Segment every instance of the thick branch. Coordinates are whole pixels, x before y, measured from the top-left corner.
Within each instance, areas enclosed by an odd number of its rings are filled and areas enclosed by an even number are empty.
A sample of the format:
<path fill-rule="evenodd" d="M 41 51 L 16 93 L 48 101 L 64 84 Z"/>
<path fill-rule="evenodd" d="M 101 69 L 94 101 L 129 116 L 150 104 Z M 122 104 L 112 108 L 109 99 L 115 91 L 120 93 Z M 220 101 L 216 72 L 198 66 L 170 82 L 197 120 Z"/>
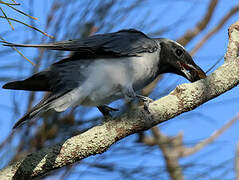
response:
<path fill-rule="evenodd" d="M 1 170 L 0 173 L 0 179 L 27 179 L 45 174 L 54 169 L 62 167 L 73 163 L 92 155 L 103 153 L 105 151 L 113 144 L 119 140 L 127 136 L 150 128 L 158 124 L 168 120 L 184 112 L 189 111 L 229 90 L 234 87 L 239 83 L 239 58 L 235 57 L 233 61 L 228 61 L 205 79 L 193 83 L 180 85 L 172 92 L 168 95 L 150 104 L 149 107 L 150 115 L 140 107 L 133 111 L 111 120 L 99 126 L 97 126 L 89 130 L 84 133 L 70 138 L 64 142 L 31 154 L 26 157 L 22 160 Z M 239 42 L 238 31 L 237 29 L 239 22 L 233 25 L 234 29 L 230 29 L 229 33 L 234 33 L 230 36 L 233 41 L 233 50 L 235 50 L 235 43 Z M 231 43 L 229 42 L 228 50 L 231 50 Z"/>
<path fill-rule="evenodd" d="M 239 24 L 237 20 L 237 23 L 232 24 L 229 29 L 229 45 L 227 49 L 227 51 L 225 56 L 225 60 L 226 62 L 233 61 L 237 56 L 238 58 L 239 48 Z"/>

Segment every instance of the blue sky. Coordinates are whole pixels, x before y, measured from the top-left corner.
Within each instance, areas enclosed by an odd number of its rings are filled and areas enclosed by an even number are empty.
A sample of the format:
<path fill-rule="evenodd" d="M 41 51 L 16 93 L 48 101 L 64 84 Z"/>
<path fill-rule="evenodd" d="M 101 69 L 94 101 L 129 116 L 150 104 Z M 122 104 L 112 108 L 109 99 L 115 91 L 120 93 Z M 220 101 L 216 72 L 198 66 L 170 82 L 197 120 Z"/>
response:
<path fill-rule="evenodd" d="M 209 136 L 216 130 L 237 114 L 239 105 L 238 86 L 230 91 L 202 105 L 191 112 L 185 113 L 159 126 L 164 133 L 168 135 L 175 135 L 183 131 L 185 144 L 195 143 Z M 182 35 L 186 29 L 193 27 L 204 14 L 207 8 L 208 0 L 191 1 L 195 3 L 190 3 L 186 1 L 178 1 L 174 3 L 171 0 L 163 3 L 157 3 L 162 1 L 153 0 L 145 2 L 144 6 L 152 8 L 151 14 L 156 16 L 161 15 L 158 17 L 159 22 L 157 27 L 170 25 L 176 22 L 177 18 L 185 12 L 188 8 L 191 12 L 185 18 L 186 23 L 180 24 L 164 35 L 168 38 L 176 39 Z M 236 144 L 239 138 L 238 130 L 239 122 L 218 138 L 215 144 L 206 148 L 192 156 L 186 159 L 181 161 L 182 164 L 187 161 L 194 160 L 213 149 L 217 150 L 205 158 L 201 158 L 202 163 L 215 164 L 234 157 Z M 218 58 L 222 57 L 226 50 L 227 44 L 227 30 L 230 24 L 231 24 L 239 19 L 239 12 L 227 22 L 225 26 L 204 45 L 194 57 L 196 63 L 206 70 L 217 61 Z M 0 115 L 0 130 L 3 134 L 0 138 L 0 142 L 4 140 L 11 131 L 11 127 L 18 116 L 12 116 L 12 111 L 7 107 L 13 107 L 12 101 L 13 95 L 11 91 L 5 90 L 0 90 Z M 211 21 L 206 29 L 189 44 L 186 48 L 189 50 L 213 27 L 217 24 L 220 19 L 234 6 L 239 2 L 223 0 L 219 2 Z M 10 55 L 6 54 L 0 57 L 0 68 L 11 61 L 15 66 L 23 66 L 27 71 L 18 72 L 12 71 L 6 71 L 2 68 L 0 74 L 18 77 L 25 77 L 31 73 L 27 70 L 32 66 L 16 53 Z M 42 0 L 34 2 L 34 8 L 35 16 L 38 17 L 37 28 L 44 29 L 46 14 L 50 7 L 51 1 Z M 144 159 L 140 158 L 136 160 L 140 153 L 136 153 L 143 147 L 137 147 L 134 155 L 127 155 L 128 161 L 133 160 L 132 166 L 137 163 L 153 164 L 160 164 L 155 157 L 161 156 L 156 147 L 152 152 L 154 155 L 146 155 Z M 11 37 L 7 35 L 4 36 L 7 40 L 15 42 L 22 42 L 23 37 L 29 36 L 28 29 L 24 27 L 24 31 L 21 31 L 22 26 L 14 24 L 20 32 L 16 34 L 12 33 Z M 16 92 L 16 101 L 22 101 L 19 117 L 25 112 L 26 108 L 27 92 Z M 134 17 L 138 12 L 132 17 L 128 17 L 131 24 L 126 27 L 123 23 L 113 29 L 117 30 L 123 28 L 137 28 L 143 30 L 146 34 L 151 27 L 138 27 L 133 22 Z M 186 79 L 172 75 L 165 75 L 163 82 L 169 79 L 176 84 L 188 83 Z M 110 152 L 106 152 L 106 156 L 115 151 L 122 144 L 137 138 L 133 135 L 121 141 L 110 148 Z M 1 24 L 0 33 L 9 29 L 8 24 L 1 20 Z M 164 83 L 159 83 L 156 93 L 168 87 L 162 87 Z M 30 58 L 34 55 L 30 53 L 28 49 L 21 50 Z M 22 9 L 27 12 L 28 7 L 27 3 L 22 2 Z M 158 13 L 162 9 L 164 9 L 168 6 L 167 15 Z M 100 156 L 88 158 L 88 161 L 96 161 Z M 125 162 L 125 157 L 120 157 L 118 161 L 122 164 Z M 15 14 L 16 18 L 27 20 L 28 19 Z M 83 176 L 82 179 L 90 179 L 92 176 Z M 235 161 L 231 160 L 229 165 L 233 167 Z M 116 173 L 112 179 L 117 179 L 118 175 Z M 6 13 L 10 14 L 13 12 L 6 9 Z M 70 176 L 69 179 L 76 179 L 76 176 Z M 98 175 L 100 177 L 105 177 L 104 173 L 102 176 Z M 164 164 L 160 157 L 161 164 Z M 222 60 L 218 66 L 222 64 Z M 84 172 L 80 168 L 79 171 Z M 230 176 L 233 176 L 232 171 Z M 4 83 L 2 81 L 0 85 Z"/>

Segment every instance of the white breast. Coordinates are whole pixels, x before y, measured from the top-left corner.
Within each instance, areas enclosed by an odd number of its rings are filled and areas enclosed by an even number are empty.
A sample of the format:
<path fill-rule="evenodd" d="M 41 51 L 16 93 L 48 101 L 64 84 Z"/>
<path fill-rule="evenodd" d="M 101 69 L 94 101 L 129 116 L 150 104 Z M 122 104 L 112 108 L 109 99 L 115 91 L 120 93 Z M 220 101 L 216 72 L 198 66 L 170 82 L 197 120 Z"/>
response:
<path fill-rule="evenodd" d="M 87 89 L 87 93 L 83 95 L 85 97 L 84 101 L 78 103 L 83 105 L 92 106 L 96 106 L 109 103 L 120 98 L 123 98 L 122 89 L 126 87 L 131 86 L 135 88 L 135 91 L 139 90 L 144 87 L 155 74 L 157 69 L 155 66 L 158 66 L 158 53 L 153 53 L 149 54 L 148 53 L 140 57 L 130 57 L 115 59 L 107 59 L 97 60 L 88 67 L 84 72 L 89 75 L 87 79 L 80 88 Z"/>

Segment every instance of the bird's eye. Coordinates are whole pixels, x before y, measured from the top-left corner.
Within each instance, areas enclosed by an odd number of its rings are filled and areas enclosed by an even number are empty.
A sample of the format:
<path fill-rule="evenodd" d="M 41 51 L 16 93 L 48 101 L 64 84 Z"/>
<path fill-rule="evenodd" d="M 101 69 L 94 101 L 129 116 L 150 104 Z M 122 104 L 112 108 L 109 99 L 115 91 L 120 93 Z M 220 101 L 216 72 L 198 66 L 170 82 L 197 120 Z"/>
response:
<path fill-rule="evenodd" d="M 176 54 L 179 58 L 183 53 L 183 50 L 179 49 L 176 50 Z"/>

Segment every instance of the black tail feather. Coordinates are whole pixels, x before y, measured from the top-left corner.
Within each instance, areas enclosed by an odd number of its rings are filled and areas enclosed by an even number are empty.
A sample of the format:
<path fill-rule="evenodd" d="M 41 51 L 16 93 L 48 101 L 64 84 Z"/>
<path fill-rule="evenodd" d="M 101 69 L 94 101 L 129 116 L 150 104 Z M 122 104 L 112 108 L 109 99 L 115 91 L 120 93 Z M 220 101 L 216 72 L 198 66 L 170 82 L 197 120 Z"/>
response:
<path fill-rule="evenodd" d="M 60 92 L 56 94 L 51 93 L 48 95 L 43 99 L 28 112 L 21 118 L 17 121 L 13 127 L 13 129 L 17 128 L 20 125 L 27 120 L 30 119 L 34 118 L 37 115 L 43 112 L 50 110 L 51 108 L 52 103 L 60 97 L 63 96 L 70 91 L 71 91 L 71 89 L 66 91 Z"/>
<path fill-rule="evenodd" d="M 26 114 L 14 124 L 13 129 L 17 128 L 18 126 L 27 120 L 31 118 L 34 117 L 34 116 L 31 117 L 30 114 L 30 112 Z"/>
<path fill-rule="evenodd" d="M 37 91 L 50 91 L 49 81 L 49 77 L 48 77 L 46 72 L 40 72 L 22 81 L 16 81 L 7 83 L 1 88 L 8 89 L 20 90 Z"/>
<path fill-rule="evenodd" d="M 35 106 L 28 112 L 22 117 L 14 124 L 13 129 L 17 128 L 20 125 L 24 122 L 28 120 L 33 118 L 40 113 L 45 110 L 48 110 L 49 104 L 50 103 L 48 103 L 46 98 L 44 98 L 40 103 Z"/>

